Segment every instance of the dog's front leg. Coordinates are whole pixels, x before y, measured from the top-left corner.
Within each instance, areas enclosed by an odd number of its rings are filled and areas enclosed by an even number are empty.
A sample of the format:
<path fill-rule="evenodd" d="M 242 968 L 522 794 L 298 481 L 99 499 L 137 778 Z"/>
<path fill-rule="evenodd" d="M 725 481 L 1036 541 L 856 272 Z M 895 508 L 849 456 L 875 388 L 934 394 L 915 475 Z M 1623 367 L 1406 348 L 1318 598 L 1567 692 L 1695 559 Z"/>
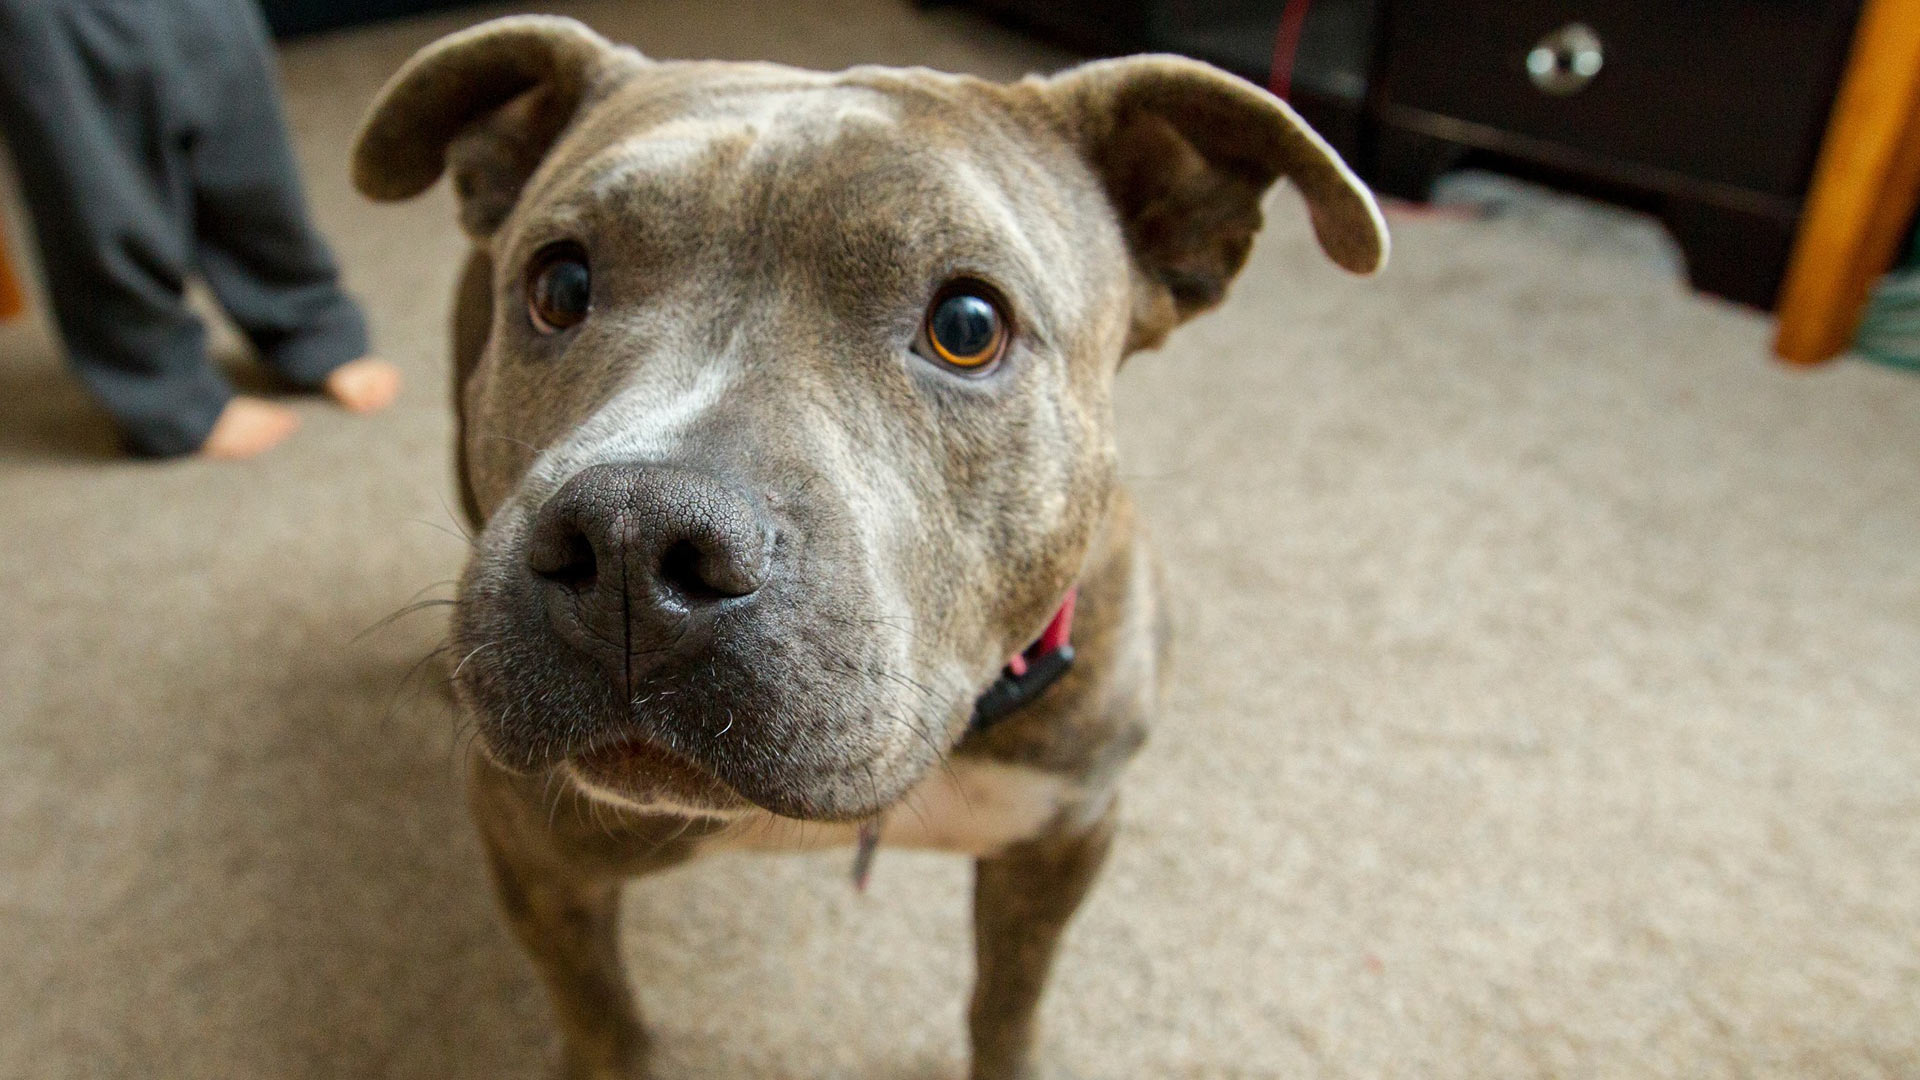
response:
<path fill-rule="evenodd" d="M 649 1043 L 620 958 L 618 931 L 619 895 L 624 876 L 560 854 L 550 837 L 526 828 L 532 824 L 510 780 L 483 768 L 475 778 L 473 805 L 500 904 L 518 940 L 530 955 L 549 993 L 563 1040 L 560 1076 L 565 1080 L 644 1080 Z"/>
<path fill-rule="evenodd" d="M 528 880 L 520 867 L 490 851 L 497 891 L 515 933 L 534 961 L 550 994 L 563 1039 L 560 1075 L 564 1080 L 641 1080 L 645 1077 L 648 1039 L 637 1012 L 618 951 L 618 913 L 619 881 Z"/>
<path fill-rule="evenodd" d="M 1115 813 L 1111 806 L 1089 827 L 1054 833 L 1014 845 L 996 856 L 977 861 L 974 903 L 977 973 L 969 1014 L 972 1049 L 971 1080 L 1029 1080 L 1036 1075 L 1031 1062 L 1038 1005 L 1051 969 L 1060 935 L 1088 892 L 1111 847 Z"/>

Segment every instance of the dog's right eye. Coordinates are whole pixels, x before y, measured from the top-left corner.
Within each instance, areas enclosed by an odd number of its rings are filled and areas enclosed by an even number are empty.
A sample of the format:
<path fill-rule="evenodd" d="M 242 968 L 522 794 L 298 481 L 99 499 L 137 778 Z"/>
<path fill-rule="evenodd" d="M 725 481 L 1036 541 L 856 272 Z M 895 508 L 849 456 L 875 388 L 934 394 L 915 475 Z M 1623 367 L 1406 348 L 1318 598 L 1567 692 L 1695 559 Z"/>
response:
<path fill-rule="evenodd" d="M 529 317 L 535 329 L 543 334 L 552 334 L 576 325 L 585 319 L 591 308 L 591 279 L 584 249 L 578 243 L 563 241 L 541 249 L 529 265 L 526 288 Z"/>
<path fill-rule="evenodd" d="M 991 369 L 1004 353 L 1009 339 L 1008 320 L 994 290 L 982 282 L 964 278 L 950 282 L 937 293 L 926 312 L 913 348 L 916 353 L 949 369 L 968 374 L 979 374 Z"/>

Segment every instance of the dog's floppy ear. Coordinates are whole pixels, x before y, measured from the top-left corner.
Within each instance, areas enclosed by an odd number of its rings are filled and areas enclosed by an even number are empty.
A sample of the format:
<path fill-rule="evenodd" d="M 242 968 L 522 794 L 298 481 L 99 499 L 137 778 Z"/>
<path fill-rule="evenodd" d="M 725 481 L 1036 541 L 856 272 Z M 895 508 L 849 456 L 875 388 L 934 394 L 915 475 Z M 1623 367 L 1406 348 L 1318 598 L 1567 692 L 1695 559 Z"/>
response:
<path fill-rule="evenodd" d="M 1384 265 L 1388 252 L 1388 234 L 1372 195 L 1329 146 L 1282 101 L 1255 86 L 1205 63 L 1168 54 L 1090 62 L 1052 77 L 1042 85 L 1068 135 L 1100 178 L 1121 220 L 1146 289 L 1136 309 L 1135 344 L 1153 344 L 1176 323 L 1217 303 L 1246 259 L 1261 220 L 1260 200 L 1280 177 L 1288 177 L 1304 196 L 1320 246 L 1335 263 L 1352 272 L 1369 275 Z"/>
<path fill-rule="evenodd" d="M 495 19 L 439 40 L 416 53 L 381 89 L 356 139 L 351 161 L 354 185 L 369 198 L 386 201 L 417 196 L 450 169 L 460 201 L 462 226 L 477 240 L 491 234 L 512 208 L 527 180 L 583 104 L 645 62 L 637 51 L 615 46 L 576 20 L 551 16 L 519 16 Z"/>

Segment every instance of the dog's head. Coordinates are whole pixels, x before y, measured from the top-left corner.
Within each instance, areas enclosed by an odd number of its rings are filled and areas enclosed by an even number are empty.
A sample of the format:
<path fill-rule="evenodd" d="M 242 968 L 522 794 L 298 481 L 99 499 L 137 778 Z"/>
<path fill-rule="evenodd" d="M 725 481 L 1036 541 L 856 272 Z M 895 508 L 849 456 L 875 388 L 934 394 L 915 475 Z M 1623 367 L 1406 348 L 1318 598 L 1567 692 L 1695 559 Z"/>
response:
<path fill-rule="evenodd" d="M 1347 270 L 1370 273 L 1385 260 L 1386 237 L 1373 201 L 1333 152 L 1274 97 L 1201 63 L 1165 56 L 1101 62 L 1008 85 L 928 71 L 864 68 L 829 75 L 764 64 L 653 62 L 566 19 L 527 17 L 495 21 L 435 43 L 413 58 L 380 94 L 354 151 L 355 183 L 375 199 L 412 197 L 450 170 L 465 226 L 490 273 L 491 318 L 460 388 L 467 484 L 486 525 L 464 579 L 456 623 L 457 687 L 494 759 L 511 768 L 562 769 L 601 797 L 719 812 L 754 804 L 787 816 L 841 820 L 872 814 L 899 798 L 964 731 L 975 696 L 1046 623 L 1093 548 L 1117 481 L 1109 387 L 1124 356 L 1220 300 L 1247 255 L 1266 189 L 1285 176 L 1302 191 L 1323 249 Z"/>

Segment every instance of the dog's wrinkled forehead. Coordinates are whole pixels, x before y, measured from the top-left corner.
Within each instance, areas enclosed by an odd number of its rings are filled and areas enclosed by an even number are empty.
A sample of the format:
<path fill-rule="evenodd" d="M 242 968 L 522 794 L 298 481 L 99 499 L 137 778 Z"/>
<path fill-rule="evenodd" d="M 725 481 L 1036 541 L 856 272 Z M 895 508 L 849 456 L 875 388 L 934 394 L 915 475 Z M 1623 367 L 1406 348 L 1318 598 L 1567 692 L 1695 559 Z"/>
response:
<path fill-rule="evenodd" d="M 770 84 L 715 78 L 716 87 L 698 94 L 647 95 L 643 84 L 634 88 L 639 115 L 623 122 L 642 125 L 596 158 L 595 186 L 614 190 L 632 178 L 646 178 L 660 172 L 726 162 L 764 167 L 799 150 L 824 146 L 853 131 L 883 135 L 900 129 L 904 111 L 898 98 L 873 88 L 836 82 L 826 78 L 787 78 Z"/>
<path fill-rule="evenodd" d="M 863 312 L 874 308 L 889 285 L 917 294 L 939 275 L 966 272 L 990 277 L 1020 300 L 1031 332 L 1043 332 L 1083 295 L 1085 253 L 1075 251 L 1072 198 L 1091 206 L 1098 195 L 1064 155 L 1023 138 L 990 101 L 941 84 L 931 72 L 920 87 L 911 72 L 827 75 L 718 64 L 638 79 L 585 116 L 571 149 L 533 186 L 524 218 L 537 235 L 569 228 L 592 230 L 620 244 L 619 259 L 695 277 L 729 273 L 739 283 L 779 286 L 787 294 Z"/>

